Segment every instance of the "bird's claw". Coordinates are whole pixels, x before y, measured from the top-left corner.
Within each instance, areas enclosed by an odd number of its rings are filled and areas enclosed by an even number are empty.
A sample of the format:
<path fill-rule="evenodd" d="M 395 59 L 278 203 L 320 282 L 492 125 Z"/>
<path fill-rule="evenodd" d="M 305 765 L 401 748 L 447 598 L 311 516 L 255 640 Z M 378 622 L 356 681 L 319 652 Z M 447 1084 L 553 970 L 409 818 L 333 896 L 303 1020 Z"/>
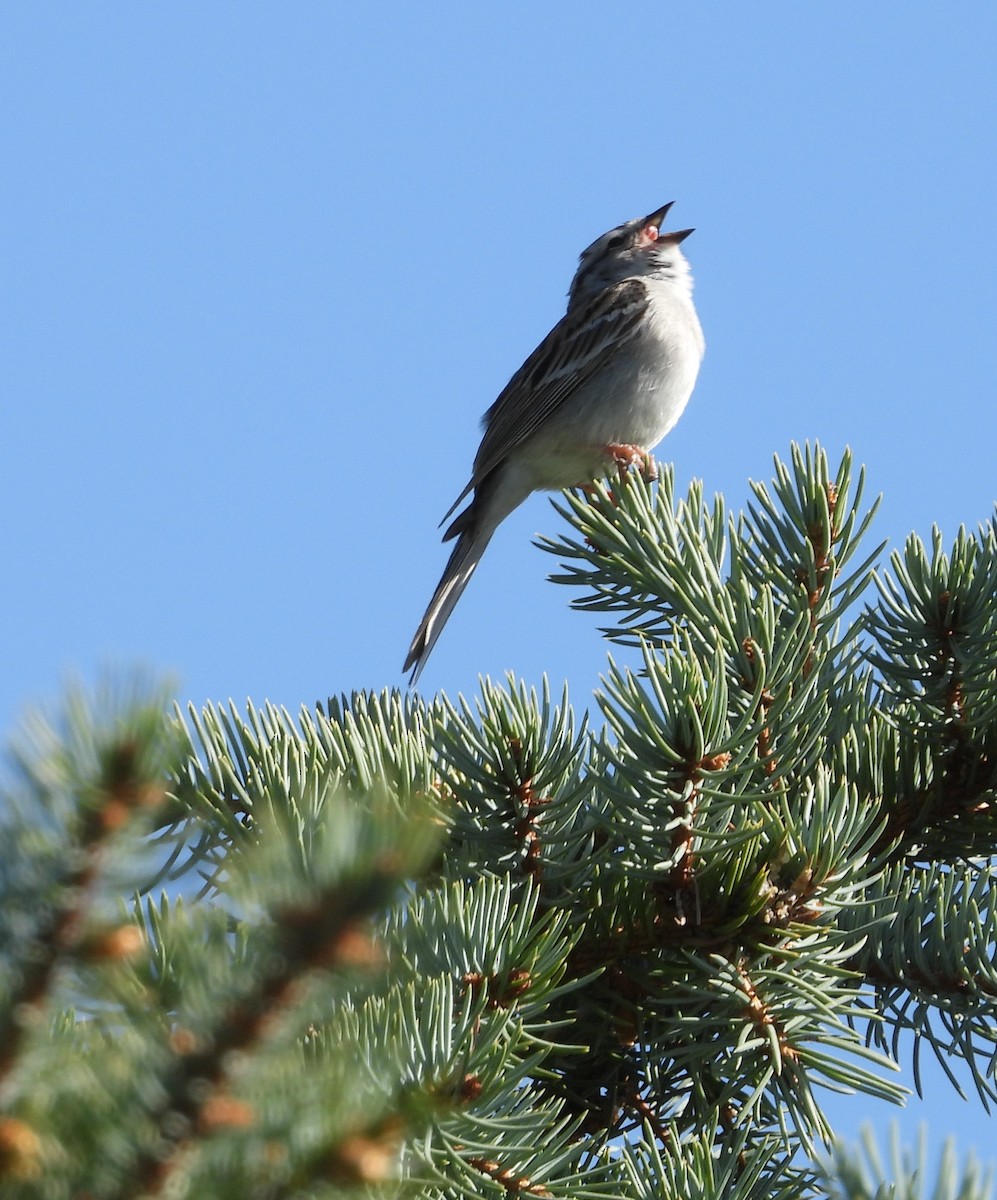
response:
<path fill-rule="evenodd" d="M 631 467 L 637 467 L 645 481 L 654 482 L 658 476 L 656 464 L 652 455 L 642 447 L 631 444 L 624 444 L 612 443 L 606 446 L 606 451 L 617 467 L 622 481 Z"/>

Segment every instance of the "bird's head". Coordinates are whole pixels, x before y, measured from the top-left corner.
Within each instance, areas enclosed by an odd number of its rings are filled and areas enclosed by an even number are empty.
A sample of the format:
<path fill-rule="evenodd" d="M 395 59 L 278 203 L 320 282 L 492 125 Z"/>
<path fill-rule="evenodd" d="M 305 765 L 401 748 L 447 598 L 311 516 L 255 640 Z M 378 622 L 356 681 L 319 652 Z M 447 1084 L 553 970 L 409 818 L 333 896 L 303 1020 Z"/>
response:
<path fill-rule="evenodd" d="M 689 267 L 678 245 L 692 233 L 692 229 L 671 232 L 663 231 L 662 224 L 673 202 L 670 202 L 649 215 L 629 221 L 607 232 L 597 239 L 581 254 L 579 265 L 569 290 L 569 309 L 582 298 L 586 298 L 626 278 L 654 276 L 664 279 L 689 281 Z"/>

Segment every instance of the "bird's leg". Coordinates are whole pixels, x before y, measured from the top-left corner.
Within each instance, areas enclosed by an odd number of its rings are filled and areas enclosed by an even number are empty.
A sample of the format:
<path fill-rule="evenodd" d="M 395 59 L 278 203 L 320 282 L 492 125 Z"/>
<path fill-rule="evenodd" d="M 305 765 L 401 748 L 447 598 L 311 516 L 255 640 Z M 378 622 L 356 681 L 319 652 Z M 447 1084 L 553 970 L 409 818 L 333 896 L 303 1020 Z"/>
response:
<path fill-rule="evenodd" d="M 606 452 L 612 459 L 619 471 L 622 482 L 630 467 L 639 467 L 641 474 L 646 481 L 651 482 L 657 479 L 658 475 L 654 458 L 648 451 L 639 446 L 628 444 L 609 443 L 605 448 Z"/>

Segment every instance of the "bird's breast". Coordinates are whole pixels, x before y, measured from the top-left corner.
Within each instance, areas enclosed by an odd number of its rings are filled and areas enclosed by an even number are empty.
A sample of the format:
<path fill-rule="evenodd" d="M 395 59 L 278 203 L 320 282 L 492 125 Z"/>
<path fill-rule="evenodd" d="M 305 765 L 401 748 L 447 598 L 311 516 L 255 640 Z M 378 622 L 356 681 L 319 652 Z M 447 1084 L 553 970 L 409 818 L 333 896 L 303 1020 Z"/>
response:
<path fill-rule="evenodd" d="M 537 481 L 534 487 L 551 489 L 575 484 L 601 474 L 606 464 L 604 449 L 609 444 L 631 444 L 649 451 L 671 430 L 683 412 L 695 384 L 703 352 L 703 335 L 691 303 L 667 293 L 662 297 L 652 294 L 649 312 L 639 331 L 550 416 L 522 448 L 523 464 Z"/>

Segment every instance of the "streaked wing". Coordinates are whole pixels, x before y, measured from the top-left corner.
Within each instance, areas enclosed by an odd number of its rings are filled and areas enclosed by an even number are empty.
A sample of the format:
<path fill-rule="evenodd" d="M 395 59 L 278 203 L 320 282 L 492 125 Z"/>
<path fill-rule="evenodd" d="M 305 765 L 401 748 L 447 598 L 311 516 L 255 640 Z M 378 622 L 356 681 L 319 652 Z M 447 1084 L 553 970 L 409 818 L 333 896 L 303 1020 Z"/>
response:
<path fill-rule="evenodd" d="M 591 305 L 583 305 L 567 314 L 524 362 L 483 417 L 485 432 L 474 463 L 472 478 L 443 520 L 451 515 L 472 490 L 515 448 L 539 428 L 581 386 L 595 374 L 637 330 L 648 308 L 647 288 L 640 279 L 627 279 L 604 290 Z"/>

